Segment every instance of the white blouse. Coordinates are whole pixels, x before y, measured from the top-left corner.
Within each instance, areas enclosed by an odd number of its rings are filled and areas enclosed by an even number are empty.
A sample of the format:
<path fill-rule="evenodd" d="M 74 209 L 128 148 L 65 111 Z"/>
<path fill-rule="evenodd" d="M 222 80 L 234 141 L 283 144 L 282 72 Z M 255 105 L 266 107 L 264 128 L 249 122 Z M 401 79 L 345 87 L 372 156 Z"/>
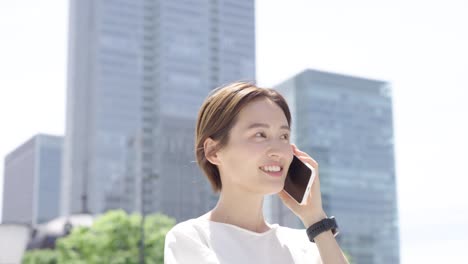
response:
<path fill-rule="evenodd" d="M 271 229 L 262 233 L 258 233 L 229 224 L 216 222 L 203 218 L 195 218 L 180 223 L 175 226 L 166 234 L 164 254 L 164 263 L 169 264 L 208 263 L 213 264 L 218 263 L 227 264 L 231 263 L 254 264 L 268 263 L 269 264 L 283 264 L 287 263 L 308 264 L 322 263 L 320 257 L 316 244 L 309 242 L 305 229 L 295 229 L 274 224 L 270 225 Z"/>

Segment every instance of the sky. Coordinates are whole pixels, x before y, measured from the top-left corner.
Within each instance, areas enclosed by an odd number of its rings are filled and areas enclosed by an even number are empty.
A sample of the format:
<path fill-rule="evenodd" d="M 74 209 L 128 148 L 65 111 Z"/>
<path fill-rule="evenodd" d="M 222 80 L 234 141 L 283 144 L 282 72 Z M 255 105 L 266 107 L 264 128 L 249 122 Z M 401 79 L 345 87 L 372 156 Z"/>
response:
<path fill-rule="evenodd" d="M 468 32 L 468 2 L 461 0 L 427 1 L 336 0 L 318 1 L 294 0 L 290 1 L 268 0 L 256 0 L 256 45 L 257 83 L 264 87 L 270 87 L 307 68 L 315 69 L 386 81 L 392 86 L 397 184 L 401 247 L 401 263 L 425 263 L 468 262 L 468 254 L 464 253 L 468 240 L 468 176 L 464 161 L 468 156 Z M 64 134 L 68 15 L 67 1 L 0 0 L 0 160 L 0 170 L 3 176 L 3 160 L 6 154 L 37 133 Z M 0 177 L 0 194 L 4 178 Z"/>

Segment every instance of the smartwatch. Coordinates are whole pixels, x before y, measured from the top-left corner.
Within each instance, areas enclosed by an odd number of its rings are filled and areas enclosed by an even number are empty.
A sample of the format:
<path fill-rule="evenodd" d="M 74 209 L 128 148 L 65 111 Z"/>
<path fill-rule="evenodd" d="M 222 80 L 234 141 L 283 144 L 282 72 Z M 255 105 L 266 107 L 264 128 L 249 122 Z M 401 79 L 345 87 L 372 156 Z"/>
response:
<path fill-rule="evenodd" d="M 334 216 L 333 216 L 326 218 L 308 227 L 306 231 L 310 241 L 314 243 L 315 243 L 314 238 L 321 233 L 326 231 L 331 230 L 334 236 L 336 237 L 339 233 L 337 224 Z"/>

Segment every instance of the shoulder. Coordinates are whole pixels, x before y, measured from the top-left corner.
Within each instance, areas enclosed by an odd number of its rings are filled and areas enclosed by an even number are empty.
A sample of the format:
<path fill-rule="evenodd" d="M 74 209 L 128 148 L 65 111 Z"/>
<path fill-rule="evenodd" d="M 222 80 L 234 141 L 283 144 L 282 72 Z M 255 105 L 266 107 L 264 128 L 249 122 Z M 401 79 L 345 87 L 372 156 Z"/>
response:
<path fill-rule="evenodd" d="M 179 223 L 172 227 L 166 234 L 166 240 L 192 240 L 204 242 L 204 235 L 203 226 L 198 219 L 190 219 Z"/>
<path fill-rule="evenodd" d="M 189 219 L 191 220 L 184 221 L 177 224 L 166 233 L 164 255 L 164 263 L 215 263 L 216 257 L 211 251 L 211 250 L 206 242 L 206 238 L 203 234 L 203 230 L 199 226 L 197 219 Z"/>
<path fill-rule="evenodd" d="M 196 219 L 190 219 L 179 223 L 174 226 L 168 231 L 167 235 L 178 235 L 182 234 L 186 236 L 193 236 L 197 234 L 196 225 Z"/>

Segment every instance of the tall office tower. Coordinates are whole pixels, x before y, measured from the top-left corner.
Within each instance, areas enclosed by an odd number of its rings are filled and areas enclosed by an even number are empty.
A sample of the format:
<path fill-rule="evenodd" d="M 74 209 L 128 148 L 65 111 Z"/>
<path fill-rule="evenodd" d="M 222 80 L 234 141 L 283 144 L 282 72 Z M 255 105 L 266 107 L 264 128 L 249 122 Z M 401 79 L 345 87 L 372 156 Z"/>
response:
<path fill-rule="evenodd" d="M 305 70 L 275 87 L 285 96 L 290 106 L 293 118 L 292 125 L 292 141 L 319 163 L 320 179 L 323 205 L 327 214 L 336 216 L 341 232 L 337 239 L 344 250 L 350 253 L 356 263 L 399 263 L 399 236 L 394 158 L 392 101 L 390 86 L 385 82 L 313 70 Z M 303 224 L 284 206 L 280 200 L 273 196 L 270 200 L 270 216 L 274 222 L 304 229 Z"/>
<path fill-rule="evenodd" d="M 63 141 L 62 137 L 40 134 L 38 134 L 21 145 L 6 156 L 4 170 L 3 215 L 3 222 L 8 223 L 20 223 L 29 224 L 33 226 L 51 220 L 59 215 L 59 203 L 61 172 L 62 147 Z"/>
<path fill-rule="evenodd" d="M 216 0 L 206 1 L 160 0 L 78 1 L 71 1 L 70 11 L 69 75 L 65 147 L 62 215 L 83 211 L 98 213 L 114 208 L 123 208 L 129 211 L 161 212 L 174 217 L 179 221 L 199 215 L 210 209 L 216 201 L 216 197 L 194 161 L 194 129 L 198 109 L 210 90 L 219 85 L 236 80 L 255 80 L 255 53 L 254 0 Z"/>

